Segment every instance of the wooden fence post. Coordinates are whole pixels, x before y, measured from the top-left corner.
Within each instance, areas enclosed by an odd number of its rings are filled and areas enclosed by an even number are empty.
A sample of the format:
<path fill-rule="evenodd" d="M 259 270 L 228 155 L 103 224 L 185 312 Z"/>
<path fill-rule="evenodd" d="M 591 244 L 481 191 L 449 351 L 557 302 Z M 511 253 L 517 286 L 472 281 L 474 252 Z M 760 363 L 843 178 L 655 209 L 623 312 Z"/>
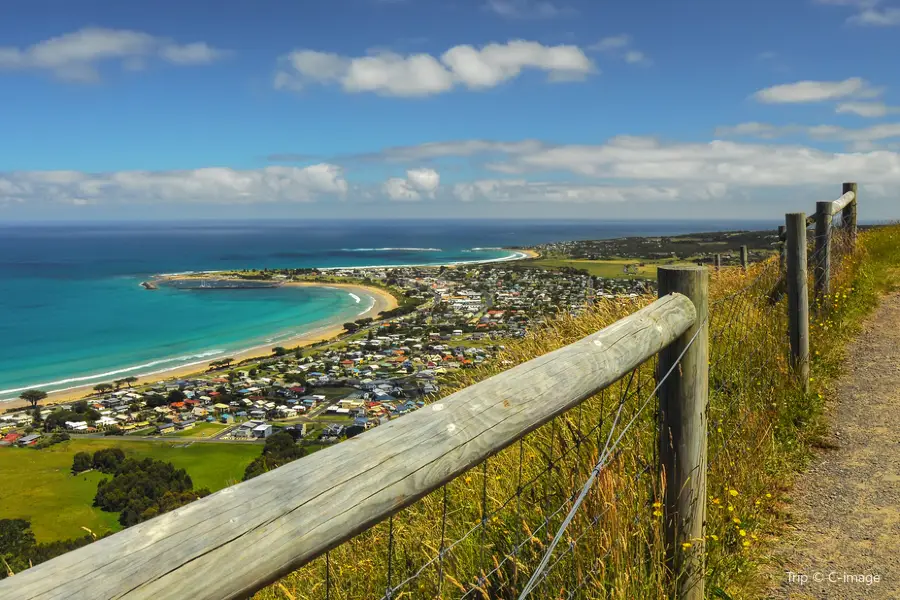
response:
<path fill-rule="evenodd" d="M 715 268 L 718 272 L 721 268 L 721 254 L 716 253 L 718 254 L 715 254 Z"/>
<path fill-rule="evenodd" d="M 830 294 L 831 260 L 831 239 L 832 235 L 833 205 L 831 201 L 816 202 L 814 279 L 815 283 L 815 296 L 820 307 L 825 305 L 826 297 Z"/>
<path fill-rule="evenodd" d="M 746 245 L 742 245 L 740 248 L 740 252 L 741 264 L 745 272 L 748 268 L 749 264 L 748 249 Z"/>
<path fill-rule="evenodd" d="M 786 242 L 785 238 L 786 232 L 786 225 L 782 225 L 778 227 L 778 235 L 779 243 L 778 241 L 779 255 L 779 269 L 780 273 L 784 273 L 786 268 Z"/>
<path fill-rule="evenodd" d="M 704 596 L 705 544 L 704 526 L 706 510 L 707 433 L 708 369 L 708 271 L 702 267 L 658 267 L 658 292 L 660 297 L 676 292 L 687 296 L 695 305 L 697 317 L 692 327 L 659 353 L 658 378 L 666 377 L 659 389 L 659 460 L 665 482 L 664 497 L 667 562 L 675 577 L 674 597 L 680 600 L 702 600 Z"/>
<path fill-rule="evenodd" d="M 806 213 L 791 213 L 786 215 L 786 253 L 789 333 L 791 353 L 791 364 L 800 381 L 804 394 L 809 392 L 809 319 L 807 261 Z"/>
<path fill-rule="evenodd" d="M 842 195 L 852 191 L 854 194 L 854 200 L 843 208 L 841 218 L 843 227 L 848 231 L 851 249 L 855 248 L 857 232 L 857 216 L 858 194 L 858 187 L 856 183 L 851 182 L 843 183 L 842 190 Z"/>

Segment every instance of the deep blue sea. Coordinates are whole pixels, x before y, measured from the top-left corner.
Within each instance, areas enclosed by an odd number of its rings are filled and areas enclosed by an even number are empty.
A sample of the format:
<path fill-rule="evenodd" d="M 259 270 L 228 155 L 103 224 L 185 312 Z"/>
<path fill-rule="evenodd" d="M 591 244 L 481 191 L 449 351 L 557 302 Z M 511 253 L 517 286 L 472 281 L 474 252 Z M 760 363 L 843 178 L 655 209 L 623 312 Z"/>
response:
<path fill-rule="evenodd" d="M 668 222 L 524 221 L 441 221 L 298 221 L 12 224 L 0 224 L 0 400 L 15 397 L 23 389 L 36 386 L 48 391 L 162 371 L 267 344 L 357 315 L 365 308 L 344 290 L 310 288 L 198 291 L 167 289 L 147 291 L 138 284 L 154 274 L 242 268 L 435 264 L 498 259 L 511 254 L 499 248 L 557 241 L 721 230 L 774 228 L 774 223 L 691 221 Z"/>

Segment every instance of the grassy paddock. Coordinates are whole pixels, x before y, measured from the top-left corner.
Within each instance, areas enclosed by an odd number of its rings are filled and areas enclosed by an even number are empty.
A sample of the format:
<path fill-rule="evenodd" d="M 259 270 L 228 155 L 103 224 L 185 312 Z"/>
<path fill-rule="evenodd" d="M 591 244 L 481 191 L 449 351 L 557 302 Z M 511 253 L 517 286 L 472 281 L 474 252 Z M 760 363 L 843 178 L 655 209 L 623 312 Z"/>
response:
<path fill-rule="evenodd" d="M 669 598 L 656 503 L 660 484 L 655 468 L 655 400 L 639 412 L 653 386 L 654 366 L 652 360 L 621 381 L 408 508 L 330 552 L 330 598 L 382 598 L 389 584 L 397 585 L 427 565 L 415 578 L 391 595 L 396 598 L 514 598 L 530 575 L 567 510 L 571 495 L 587 477 L 610 431 L 614 411 L 621 401 L 623 413 L 618 427 L 634 418 L 634 424 L 590 492 L 550 564 L 556 564 L 533 598 Z M 777 258 L 752 266 L 748 273 L 732 268 L 711 274 L 708 511 L 707 536 L 683 550 L 691 553 L 705 546 L 708 558 L 707 592 L 715 598 L 758 598 L 761 594 L 767 551 L 782 529 L 783 508 L 792 475 L 805 464 L 824 430 L 820 412 L 830 382 L 839 373 L 845 344 L 887 286 L 897 285 L 900 256 L 900 227 L 892 226 L 863 233 L 856 254 L 837 251 L 830 309 L 818 313 L 813 329 L 812 392 L 805 396 L 795 384 L 787 362 L 786 299 L 779 292 Z M 654 299 L 646 296 L 629 302 L 599 302 L 590 313 L 577 317 L 560 316 L 541 331 L 507 346 L 504 361 L 461 373 L 458 380 L 441 391 L 449 393 L 583 337 L 631 313 Z M 325 560 L 320 558 L 257 594 L 258 598 L 325 598 Z M 440 561 L 428 562 L 452 544 Z"/>
<path fill-rule="evenodd" d="M 655 279 L 657 267 L 661 265 L 676 264 L 693 264 L 688 262 L 671 260 L 672 261 L 659 261 L 631 259 L 617 259 L 597 260 L 550 258 L 530 260 L 515 263 L 531 267 L 555 269 L 564 268 L 571 268 L 584 270 L 593 276 L 608 278 L 629 279 Z M 637 267 L 637 273 L 624 273 L 623 268 L 627 265 L 634 265 L 643 262 L 644 266 Z"/>
<path fill-rule="evenodd" d="M 105 475 L 94 471 L 72 476 L 71 469 L 74 455 L 81 451 L 92 453 L 102 448 L 119 447 L 130 457 L 141 458 L 149 457 L 168 462 L 186 470 L 193 480 L 195 488 L 207 487 L 214 491 L 240 481 L 247 464 L 260 453 L 261 447 L 257 445 L 199 443 L 183 447 L 183 443 L 170 443 L 130 440 L 110 438 L 73 439 L 42 450 L 0 447 L 0 518 L 28 518 L 38 541 L 45 542 L 81 536 L 85 533 L 82 527 L 86 527 L 99 534 L 120 529 L 117 514 L 104 512 L 92 506 L 97 484 Z"/>

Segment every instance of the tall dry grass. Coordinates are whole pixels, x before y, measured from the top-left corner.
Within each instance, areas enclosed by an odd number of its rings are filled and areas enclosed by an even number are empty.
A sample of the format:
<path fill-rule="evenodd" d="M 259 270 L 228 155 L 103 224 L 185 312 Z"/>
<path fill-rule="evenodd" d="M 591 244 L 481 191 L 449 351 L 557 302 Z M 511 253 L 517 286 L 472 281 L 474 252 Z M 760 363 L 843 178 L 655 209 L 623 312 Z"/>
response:
<path fill-rule="evenodd" d="M 649 361 L 628 376 L 401 512 L 260 592 L 256 598 L 318 599 L 401 598 L 516 598 L 540 559 L 605 446 L 617 411 L 621 408 L 616 435 L 624 423 L 635 422 L 597 480 L 553 556 L 550 569 L 531 598 L 664 599 L 670 597 L 662 542 L 656 464 L 656 400 L 640 411 L 655 386 L 655 361 Z M 760 568 L 769 546 L 780 530 L 781 501 L 792 474 L 803 465 L 823 431 L 820 415 L 827 382 L 839 372 L 843 345 L 884 287 L 879 278 L 891 264 L 900 265 L 900 227 L 887 227 L 863 233 L 853 253 L 842 238 L 836 238 L 832 295 L 814 308 L 812 362 L 813 392 L 803 394 L 789 366 L 786 309 L 777 258 L 752 266 L 748 272 L 730 268 L 711 274 L 708 509 L 706 537 L 684 551 L 707 551 L 707 594 L 723 598 L 754 598 L 760 596 Z M 643 297 L 630 300 L 598 303 L 581 316 L 560 315 L 522 341 L 511 343 L 493 363 L 458 374 L 442 391 L 445 395 L 584 337 L 636 311 L 655 298 Z"/>

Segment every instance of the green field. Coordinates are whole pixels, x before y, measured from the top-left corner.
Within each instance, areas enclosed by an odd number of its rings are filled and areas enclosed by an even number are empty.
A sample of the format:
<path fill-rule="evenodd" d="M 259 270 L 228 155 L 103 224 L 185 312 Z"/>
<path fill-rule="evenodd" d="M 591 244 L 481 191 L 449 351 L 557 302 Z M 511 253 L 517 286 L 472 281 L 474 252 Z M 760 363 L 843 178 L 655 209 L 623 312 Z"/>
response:
<path fill-rule="evenodd" d="M 658 265 L 685 264 L 694 264 L 688 262 L 671 260 L 659 261 L 628 259 L 589 260 L 577 259 L 564 259 L 544 258 L 530 261 L 522 261 L 522 265 L 550 269 L 567 267 L 585 270 L 593 276 L 608 278 L 641 279 L 655 278 Z M 625 274 L 622 269 L 626 265 L 632 265 L 643 261 L 644 266 L 637 268 L 637 273 Z"/>
<path fill-rule="evenodd" d="M 75 439 L 41 450 L 26 448 L 0 448 L 0 518 L 26 518 L 30 520 L 37 539 L 41 542 L 77 537 L 85 534 L 83 526 L 98 534 L 119 529 L 117 513 L 105 513 L 91 506 L 98 481 L 107 475 L 90 471 L 73 477 L 70 472 L 74 455 L 80 451 L 92 452 L 105 447 L 120 447 L 128 456 L 138 458 L 149 457 L 168 462 L 186 470 L 193 480 L 195 489 L 206 487 L 214 491 L 240 481 L 247 464 L 261 452 L 261 446 L 255 444 L 198 443 L 184 446 L 184 442 L 158 442 L 91 438 Z"/>
<path fill-rule="evenodd" d="M 208 438 L 223 430 L 229 425 L 218 423 L 202 422 L 197 424 L 192 428 L 163 436 L 163 437 L 168 438 L 172 437 L 176 438 L 180 437 L 199 438 Z"/>

